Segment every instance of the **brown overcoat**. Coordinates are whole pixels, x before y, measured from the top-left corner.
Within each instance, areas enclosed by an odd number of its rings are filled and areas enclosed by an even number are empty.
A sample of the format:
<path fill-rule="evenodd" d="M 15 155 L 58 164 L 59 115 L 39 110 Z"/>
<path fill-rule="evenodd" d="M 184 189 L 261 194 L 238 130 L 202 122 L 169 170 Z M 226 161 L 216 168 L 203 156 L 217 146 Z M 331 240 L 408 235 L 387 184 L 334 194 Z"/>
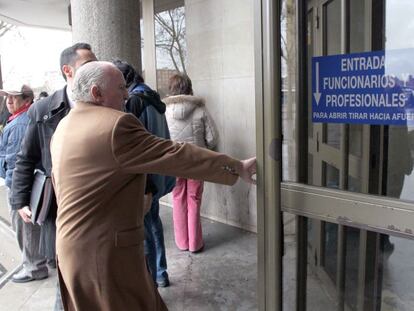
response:
<path fill-rule="evenodd" d="M 88 311 L 155 311 L 167 309 L 152 281 L 145 263 L 143 245 L 143 198 L 146 173 L 153 173 L 199 179 L 226 184 L 234 184 L 238 177 L 231 173 L 235 167 L 241 165 L 240 161 L 190 144 L 180 144 L 158 138 L 149 134 L 134 116 L 108 108 L 80 102 L 60 123 L 53 137 L 51 146 L 52 162 L 52 175 L 58 201 L 57 234 L 57 254 L 60 283 L 65 310 Z"/>

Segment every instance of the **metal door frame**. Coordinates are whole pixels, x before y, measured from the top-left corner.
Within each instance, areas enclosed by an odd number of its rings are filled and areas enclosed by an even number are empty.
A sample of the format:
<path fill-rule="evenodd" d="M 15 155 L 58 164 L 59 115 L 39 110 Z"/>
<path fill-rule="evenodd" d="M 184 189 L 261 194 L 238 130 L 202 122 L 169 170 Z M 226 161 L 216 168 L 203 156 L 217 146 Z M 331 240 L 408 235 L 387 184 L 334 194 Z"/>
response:
<path fill-rule="evenodd" d="M 257 159 L 258 163 L 257 176 L 257 214 L 258 248 L 258 302 L 259 310 L 274 311 L 282 311 L 282 245 L 280 199 L 281 161 L 281 124 L 280 120 L 281 104 L 280 88 L 281 84 L 280 23 L 280 15 L 281 1 L 261 0 L 254 3 L 255 44 L 255 76 Z"/>

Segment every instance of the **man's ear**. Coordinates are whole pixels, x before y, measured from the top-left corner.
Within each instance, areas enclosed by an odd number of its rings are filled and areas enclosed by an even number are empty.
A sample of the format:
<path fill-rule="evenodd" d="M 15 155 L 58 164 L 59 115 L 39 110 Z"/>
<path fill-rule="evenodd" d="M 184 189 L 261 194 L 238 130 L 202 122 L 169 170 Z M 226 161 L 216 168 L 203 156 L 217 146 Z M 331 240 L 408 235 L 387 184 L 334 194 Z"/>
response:
<path fill-rule="evenodd" d="M 33 100 L 32 98 L 26 98 L 24 101 L 24 103 L 25 105 L 30 104 L 34 101 Z"/>
<path fill-rule="evenodd" d="M 91 94 L 93 98 L 95 103 L 101 103 L 102 101 L 102 94 L 100 89 L 97 85 L 93 85 L 91 89 Z"/>
<path fill-rule="evenodd" d="M 63 73 L 65 74 L 66 78 L 73 78 L 73 72 L 71 66 L 67 65 L 63 65 L 62 68 Z"/>

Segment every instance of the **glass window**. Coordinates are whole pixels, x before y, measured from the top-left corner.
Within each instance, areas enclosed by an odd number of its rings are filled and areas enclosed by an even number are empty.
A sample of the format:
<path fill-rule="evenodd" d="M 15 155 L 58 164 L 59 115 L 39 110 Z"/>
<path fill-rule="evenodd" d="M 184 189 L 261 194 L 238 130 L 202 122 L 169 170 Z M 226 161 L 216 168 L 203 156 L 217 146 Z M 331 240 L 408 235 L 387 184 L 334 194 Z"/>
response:
<path fill-rule="evenodd" d="M 337 275 L 337 250 L 338 242 L 337 244 L 338 236 L 338 225 L 336 224 L 326 222 L 322 224 L 324 229 L 323 231 L 325 236 L 323 251 L 324 249 L 323 257 L 323 261 L 322 265 L 325 269 L 326 272 L 331 279 L 332 283 L 335 284 Z"/>
<path fill-rule="evenodd" d="M 349 153 L 359 157 L 363 156 L 362 155 L 362 143 L 363 125 L 358 124 L 356 125 L 352 125 L 352 123 L 349 127 Z"/>
<path fill-rule="evenodd" d="M 339 170 L 333 166 L 328 164 L 325 162 L 323 162 L 324 179 L 324 183 L 323 186 L 330 188 L 339 189 Z"/>
<path fill-rule="evenodd" d="M 321 282 L 320 275 L 317 271 L 316 268 L 319 259 L 317 254 L 317 250 L 309 247 L 308 250 L 309 254 L 308 255 L 309 261 L 307 271 L 307 285 L 306 310 L 314 311 L 315 310 L 321 310 L 322 306 L 324 311 L 336 311 L 337 307 L 333 297 L 329 295 L 330 289 L 327 288 L 326 283 Z M 308 244 L 313 246 L 314 242 L 313 240 L 315 236 L 314 222 L 310 220 L 309 223 L 308 238 Z M 284 308 L 285 311 L 291 310 L 295 310 L 293 305 L 289 308 Z M 330 265 L 329 259 L 328 264 Z"/>
<path fill-rule="evenodd" d="M 365 51 L 366 47 L 365 35 L 366 31 L 366 27 L 365 22 L 366 22 L 365 15 L 366 13 L 365 8 L 366 2 L 359 0 L 351 0 L 349 3 L 350 8 L 349 25 L 349 38 L 350 36 L 349 45 L 349 49 L 351 53 L 361 52 Z M 349 153 L 361 157 L 362 155 L 362 130 L 363 126 L 358 124 L 357 125 L 351 124 L 349 126 Z M 353 183 L 354 186 L 356 180 L 352 180 L 354 181 L 349 181 L 349 184 Z M 356 187 L 351 187 L 354 189 Z"/>
<path fill-rule="evenodd" d="M 314 39 L 315 41 L 314 34 L 314 11 L 313 9 L 308 12 L 307 17 L 307 32 L 306 36 L 307 52 L 307 75 L 308 81 L 312 81 L 312 58 L 314 55 Z M 313 136 L 312 108 L 312 88 L 308 86 L 308 136 L 312 138 Z"/>
<path fill-rule="evenodd" d="M 411 22 L 414 10 L 414 2 L 407 0 L 385 0 L 385 25 L 381 28 L 385 29 L 385 49 L 401 49 L 414 47 L 414 24 Z M 375 12 L 378 14 L 382 12 Z"/>
<path fill-rule="evenodd" d="M 341 0 L 333 0 L 328 2 L 324 6 L 324 20 L 325 18 L 324 32 L 325 36 L 324 41 L 324 55 L 333 55 L 341 53 Z"/>
<path fill-rule="evenodd" d="M 361 183 L 360 179 L 355 178 L 350 175 L 348 177 L 348 188 L 347 190 L 354 192 L 360 192 L 362 191 L 361 187 Z"/>
<path fill-rule="evenodd" d="M 338 258 L 338 224 L 308 218 L 308 254 L 307 305 L 309 310 L 319 310 L 321 305 L 338 309 L 338 298 L 344 297 L 344 310 L 414 310 L 414 300 L 411 296 L 412 291 L 411 260 L 413 254 L 412 241 L 356 228 L 346 227 L 344 236 L 345 258 Z M 351 124 L 347 127 L 336 124 L 312 124 L 308 115 L 309 126 L 308 131 L 309 142 L 308 153 L 300 156 L 306 158 L 309 184 L 320 185 L 328 188 L 339 189 L 341 178 L 345 175 L 348 188 L 343 190 L 357 192 L 368 191 L 374 194 L 414 201 L 413 189 L 414 185 L 414 128 L 406 125 L 373 125 Z M 309 0 L 306 10 L 307 16 L 306 28 L 308 55 L 308 67 L 313 55 L 330 55 L 341 54 L 346 48 L 348 53 L 414 48 L 414 24 L 410 22 L 414 13 L 414 2 L 401 0 L 367 1 L 353 0 L 345 1 L 349 6 L 347 12 L 341 12 L 341 1 Z M 338 294 L 337 279 L 341 274 L 338 265 L 340 259 L 344 259 L 345 292 Z M 341 136 L 345 133 L 349 136 L 348 154 L 344 154 L 345 150 L 340 150 Z M 412 97 L 414 93 L 414 69 L 405 81 Z M 343 172 L 340 164 L 344 157 L 349 160 Z M 346 35 L 346 46 L 341 46 L 341 33 Z M 414 58 L 405 65 L 407 69 L 414 68 Z M 308 87 L 308 106 L 312 95 Z M 308 69 L 307 77 L 310 82 L 312 77 Z M 322 143 L 317 139 L 322 130 Z M 341 29 L 342 20 L 346 29 Z M 335 148 L 326 148 L 323 143 Z M 341 128 L 349 128 L 347 133 Z M 403 278 L 398 277 L 406 272 Z"/>
<path fill-rule="evenodd" d="M 414 148 L 414 127 L 403 125 L 398 126 L 389 126 L 384 130 L 387 155 L 386 164 L 386 187 L 383 194 L 392 197 L 414 201 L 414 196 L 412 192 L 414 184 L 413 164 Z M 385 50 L 389 50 L 410 48 L 414 48 L 414 25 L 410 21 L 414 12 L 414 2 L 410 1 L 387 0 L 385 3 L 385 21 L 383 27 L 385 30 L 385 38 L 383 43 Z"/>
<path fill-rule="evenodd" d="M 414 310 L 414 301 L 413 297 L 414 287 L 414 262 L 412 259 L 414 255 L 414 241 L 402 238 L 390 237 L 388 243 L 386 240 L 382 245 L 383 267 L 383 282 L 381 302 L 381 310 L 400 311 L 405 311 Z"/>
<path fill-rule="evenodd" d="M 333 55 L 341 53 L 341 0 L 334 0 L 327 2 L 324 6 L 324 55 Z M 340 124 L 325 124 L 324 127 L 324 137 L 323 141 L 329 145 L 335 148 L 340 149 Z"/>
<path fill-rule="evenodd" d="M 366 21 L 365 17 L 366 11 L 365 9 L 366 1 L 356 0 L 350 0 L 349 4 L 350 8 L 349 25 L 350 38 L 349 43 L 350 47 L 349 48 L 351 53 L 362 52 L 366 50 L 366 45 L 365 37 L 366 27 L 365 23 Z"/>
<path fill-rule="evenodd" d="M 295 5 L 294 1 L 285 1 L 282 7 L 281 26 L 282 70 L 282 110 L 283 144 L 282 152 L 283 154 L 283 180 L 295 181 L 296 177 L 296 143 L 295 130 L 296 108 L 296 87 L 295 83 L 296 79 L 296 33 L 295 24 L 296 14 Z"/>

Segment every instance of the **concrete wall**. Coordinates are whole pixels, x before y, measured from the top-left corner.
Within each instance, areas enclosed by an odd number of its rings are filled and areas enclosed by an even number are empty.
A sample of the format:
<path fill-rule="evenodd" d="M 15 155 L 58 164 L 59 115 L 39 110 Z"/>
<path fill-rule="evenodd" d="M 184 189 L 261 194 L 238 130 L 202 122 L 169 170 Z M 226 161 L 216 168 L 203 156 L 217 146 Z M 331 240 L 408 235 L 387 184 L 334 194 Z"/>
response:
<path fill-rule="evenodd" d="M 253 20 L 254 0 L 185 0 L 188 53 L 188 73 L 193 82 L 194 93 L 205 98 L 207 107 L 217 126 L 220 136 L 218 151 L 241 159 L 254 156 L 256 152 L 255 129 L 255 107 L 254 94 L 255 90 L 254 69 L 254 25 Z M 256 230 L 256 187 L 240 181 L 232 187 L 206 183 L 203 199 L 202 214 L 212 219 L 254 231 Z"/>

